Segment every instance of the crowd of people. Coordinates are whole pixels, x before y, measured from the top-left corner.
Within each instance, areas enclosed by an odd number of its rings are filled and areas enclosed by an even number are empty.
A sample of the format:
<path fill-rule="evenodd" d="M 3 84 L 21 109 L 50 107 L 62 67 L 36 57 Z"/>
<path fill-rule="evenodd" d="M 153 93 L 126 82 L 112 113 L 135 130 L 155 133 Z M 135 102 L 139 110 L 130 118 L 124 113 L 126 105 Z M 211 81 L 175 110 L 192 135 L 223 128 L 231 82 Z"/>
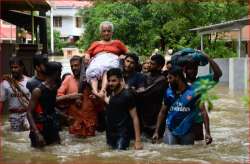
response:
<path fill-rule="evenodd" d="M 129 51 L 125 44 L 118 40 L 112 40 L 114 29 L 112 22 L 105 21 L 100 24 L 100 28 L 101 40 L 93 42 L 83 57 L 78 56 L 74 56 L 69 60 L 72 73 L 61 76 L 62 65 L 58 62 L 50 62 L 45 54 L 38 54 L 33 56 L 33 64 L 35 71 L 35 75 L 31 78 L 25 77 L 25 68 L 21 59 L 17 57 L 10 58 L 10 66 L 11 74 L 4 76 L 0 86 L 0 110 L 2 113 L 5 102 L 8 103 L 9 119 L 12 131 L 18 131 L 31 130 L 29 135 L 31 142 L 31 146 L 38 148 L 53 144 L 60 144 L 60 131 L 64 128 L 68 128 L 69 133 L 82 138 L 95 136 L 97 131 L 105 131 L 107 144 L 114 149 L 124 150 L 128 148 L 131 140 L 134 140 L 134 149 L 143 149 L 141 138 L 141 134 L 155 143 L 162 141 L 167 144 L 175 144 L 188 145 L 193 144 L 197 140 L 205 140 L 206 144 L 210 144 L 212 141 L 209 124 L 209 117 L 204 103 L 199 104 L 201 93 L 196 92 L 201 80 L 208 80 L 218 82 L 222 74 L 218 65 L 204 53 L 196 50 L 184 54 L 186 55 L 193 56 L 189 54 L 195 53 L 196 57 L 180 62 L 175 60 L 180 60 L 182 54 L 178 53 L 179 57 L 169 61 L 165 61 L 164 57 L 158 53 L 151 56 L 141 64 L 137 54 Z M 198 68 L 201 64 L 201 59 L 207 61 L 210 65 L 212 73 L 198 78 Z M 202 57 L 197 59 L 197 55 Z"/>

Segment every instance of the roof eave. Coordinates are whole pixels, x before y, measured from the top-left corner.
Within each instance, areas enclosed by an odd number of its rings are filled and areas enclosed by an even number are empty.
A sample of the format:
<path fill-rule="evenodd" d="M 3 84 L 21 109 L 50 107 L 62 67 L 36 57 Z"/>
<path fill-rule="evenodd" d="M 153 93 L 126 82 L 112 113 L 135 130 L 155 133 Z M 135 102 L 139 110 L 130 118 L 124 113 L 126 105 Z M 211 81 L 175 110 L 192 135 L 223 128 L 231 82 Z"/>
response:
<path fill-rule="evenodd" d="M 220 23 L 208 26 L 201 27 L 190 29 L 189 30 L 189 31 L 194 32 L 196 32 L 204 34 L 214 32 L 218 32 L 222 31 L 235 29 L 239 29 L 246 25 L 249 25 L 250 23 L 250 18 L 244 18 L 236 20 Z"/>

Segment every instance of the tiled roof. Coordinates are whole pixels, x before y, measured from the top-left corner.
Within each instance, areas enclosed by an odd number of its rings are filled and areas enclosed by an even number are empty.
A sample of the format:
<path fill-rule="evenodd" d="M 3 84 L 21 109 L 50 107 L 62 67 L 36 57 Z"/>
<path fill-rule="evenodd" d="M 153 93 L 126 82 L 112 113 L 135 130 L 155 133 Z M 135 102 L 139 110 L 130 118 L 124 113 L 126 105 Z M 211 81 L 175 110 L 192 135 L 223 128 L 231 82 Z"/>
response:
<path fill-rule="evenodd" d="M 51 5 L 58 7 L 68 7 L 79 8 L 83 8 L 90 7 L 94 4 L 93 3 L 89 1 L 85 1 L 71 0 L 54 0 L 50 2 L 53 4 Z"/>

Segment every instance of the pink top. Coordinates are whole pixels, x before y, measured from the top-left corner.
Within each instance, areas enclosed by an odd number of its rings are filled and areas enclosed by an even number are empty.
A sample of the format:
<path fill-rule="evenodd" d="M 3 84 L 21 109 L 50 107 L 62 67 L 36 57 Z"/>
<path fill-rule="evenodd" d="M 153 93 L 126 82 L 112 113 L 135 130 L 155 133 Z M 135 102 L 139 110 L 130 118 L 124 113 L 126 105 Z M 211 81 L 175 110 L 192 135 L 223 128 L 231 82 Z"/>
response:
<path fill-rule="evenodd" d="M 125 54 L 128 50 L 124 44 L 119 40 L 114 40 L 109 43 L 103 43 L 99 41 L 93 42 L 90 47 L 87 51 L 87 53 L 91 56 L 89 57 L 93 57 L 97 54 L 101 52 L 110 52 L 115 54 L 119 56 L 122 54 Z"/>

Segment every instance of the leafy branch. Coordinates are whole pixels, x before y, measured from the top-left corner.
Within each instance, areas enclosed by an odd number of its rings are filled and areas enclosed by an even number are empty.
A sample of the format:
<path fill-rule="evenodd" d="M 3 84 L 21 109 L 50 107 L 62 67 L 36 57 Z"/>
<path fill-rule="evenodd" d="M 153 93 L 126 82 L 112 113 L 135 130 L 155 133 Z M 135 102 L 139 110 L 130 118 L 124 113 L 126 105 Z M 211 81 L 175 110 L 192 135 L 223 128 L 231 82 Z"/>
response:
<path fill-rule="evenodd" d="M 198 105 L 201 107 L 203 104 L 207 104 L 208 109 L 209 113 L 213 108 L 213 101 L 218 99 L 219 97 L 213 92 L 211 92 L 211 89 L 215 86 L 216 82 L 214 81 L 209 80 L 205 79 L 207 80 L 199 80 L 194 83 L 195 86 L 197 86 L 195 90 L 196 94 L 199 95 L 200 95 L 200 97 L 198 101 Z"/>

